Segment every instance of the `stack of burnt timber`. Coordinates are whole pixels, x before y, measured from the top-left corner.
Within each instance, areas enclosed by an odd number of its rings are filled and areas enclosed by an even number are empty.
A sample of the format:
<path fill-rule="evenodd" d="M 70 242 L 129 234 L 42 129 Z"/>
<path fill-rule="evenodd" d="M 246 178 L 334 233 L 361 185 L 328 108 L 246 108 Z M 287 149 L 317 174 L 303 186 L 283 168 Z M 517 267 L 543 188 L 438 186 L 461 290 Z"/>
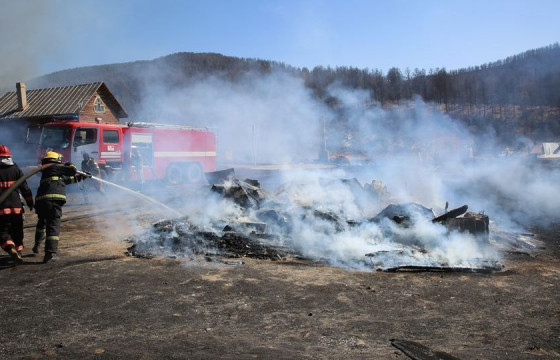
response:
<path fill-rule="evenodd" d="M 488 242 L 489 240 L 489 218 L 487 215 L 479 213 L 466 212 L 463 217 L 451 218 L 447 219 L 444 224 L 450 230 L 456 230 L 462 232 L 468 232 L 472 234 L 481 241 Z"/>
<path fill-rule="evenodd" d="M 217 184 L 212 185 L 211 190 L 221 195 L 225 198 L 233 201 L 243 208 L 255 207 L 259 207 L 266 198 L 266 195 L 260 187 L 259 181 L 255 180 L 247 179 L 243 181 L 235 179 L 233 179 L 225 183 Z"/>
<path fill-rule="evenodd" d="M 489 219 L 487 215 L 468 212 L 467 205 L 445 212 L 437 217 L 433 210 L 422 205 L 413 203 L 388 205 L 374 217 L 366 217 L 364 212 L 355 219 L 350 219 L 335 207 L 323 207 L 316 198 L 311 201 L 302 195 L 303 202 L 288 200 L 295 189 L 296 194 L 305 192 L 305 188 L 282 187 L 283 191 L 276 192 L 274 197 L 262 189 L 258 181 L 249 179 L 241 180 L 235 179 L 233 171 L 229 170 L 208 176 L 214 180 L 210 191 L 228 205 L 235 204 L 236 213 L 235 218 L 223 219 L 206 219 L 203 226 L 188 217 L 158 222 L 147 232 L 131 239 L 134 244 L 129 249 L 129 254 L 141 257 L 202 255 L 208 257 L 250 257 L 262 259 L 310 258 L 331 263 L 357 262 L 383 271 L 451 271 L 484 272 L 500 270 L 501 264 L 477 258 L 467 262 L 447 262 L 447 258 L 431 256 L 432 245 L 425 243 L 417 230 L 426 224 L 435 223 L 445 226 L 438 241 L 444 244 L 451 232 L 464 232 L 472 234 L 482 247 L 489 246 Z M 301 240 L 302 230 L 307 236 L 315 234 L 322 241 L 336 243 L 337 239 L 375 234 L 375 238 L 361 238 L 373 246 L 363 248 L 379 250 L 345 259 L 336 258 L 333 252 L 307 251 Z M 342 186 L 349 190 L 344 193 L 354 197 L 357 208 L 368 207 L 376 210 L 381 198 L 388 198 L 384 184 L 374 181 L 371 186 L 364 187 L 355 179 L 320 179 L 321 191 L 328 192 L 334 185 L 338 190 Z"/>
<path fill-rule="evenodd" d="M 212 229 L 201 229 L 191 224 L 186 217 L 172 220 L 165 220 L 155 223 L 148 236 L 145 234 L 128 239 L 134 244 L 128 248 L 128 255 L 146 258 L 152 258 L 158 256 L 197 255 L 214 256 L 222 256 L 234 258 L 246 257 L 275 260 L 298 256 L 293 250 L 280 246 L 275 236 L 266 234 L 266 224 L 260 223 L 241 222 L 230 225 L 225 225 L 221 231 L 216 231 Z"/>

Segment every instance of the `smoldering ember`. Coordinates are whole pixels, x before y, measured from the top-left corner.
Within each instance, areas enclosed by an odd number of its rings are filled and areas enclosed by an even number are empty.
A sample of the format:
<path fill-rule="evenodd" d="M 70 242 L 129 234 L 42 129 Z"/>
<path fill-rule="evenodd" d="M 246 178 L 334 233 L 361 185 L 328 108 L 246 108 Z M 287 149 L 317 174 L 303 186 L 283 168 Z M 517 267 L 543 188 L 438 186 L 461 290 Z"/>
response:
<path fill-rule="evenodd" d="M 243 262 L 228 260 L 248 257 L 273 260 L 292 259 L 305 259 L 353 269 L 370 269 L 388 271 L 434 271 L 487 272 L 503 270 L 500 260 L 502 251 L 530 251 L 539 247 L 540 243 L 532 234 L 505 232 L 494 226 L 486 213 L 468 211 L 467 204 L 449 211 L 448 204 L 437 212 L 418 203 L 395 204 L 382 181 L 374 180 L 363 185 L 356 179 L 335 179 L 319 178 L 312 183 L 283 184 L 273 191 L 264 190 L 257 179 L 236 180 L 234 168 L 207 174 L 208 179 L 214 183 L 201 196 L 223 208 L 230 208 L 231 212 L 209 217 L 187 216 L 157 221 L 150 229 L 127 240 L 134 244 L 127 249 L 130 255 L 148 258 L 156 257 L 189 258 L 204 256 L 206 260 L 239 265 Z M 332 206 L 321 201 L 328 197 L 320 196 L 317 201 L 305 195 L 317 191 L 324 195 L 336 192 L 347 198 L 338 200 L 349 204 Z M 385 207 L 372 217 L 372 210 Z M 344 212 L 349 206 L 355 210 L 350 214 Z"/>

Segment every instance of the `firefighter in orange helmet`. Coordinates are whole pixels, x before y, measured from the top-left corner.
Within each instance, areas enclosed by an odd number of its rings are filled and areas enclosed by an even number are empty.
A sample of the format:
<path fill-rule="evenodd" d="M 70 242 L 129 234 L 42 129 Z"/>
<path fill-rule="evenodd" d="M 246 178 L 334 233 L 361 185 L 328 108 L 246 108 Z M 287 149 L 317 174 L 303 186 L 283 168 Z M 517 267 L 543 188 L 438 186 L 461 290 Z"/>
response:
<path fill-rule="evenodd" d="M 89 175 L 76 172 L 77 168 L 71 163 L 62 164 L 62 155 L 53 151 L 47 151 L 41 162 L 43 166 L 42 174 L 40 184 L 36 196 L 36 211 L 38 218 L 35 237 L 35 244 L 32 250 L 37 254 L 46 232 L 45 251 L 43 263 L 47 263 L 54 258 L 58 248 L 60 229 L 60 222 L 62 215 L 62 207 L 66 202 L 65 186 L 68 184 L 76 183 L 82 180 Z"/>
<path fill-rule="evenodd" d="M 32 210 L 34 205 L 31 190 L 25 181 L 18 186 L 18 191 L 14 191 L 4 200 L 0 204 L 0 243 L 2 248 L 17 262 L 22 262 L 23 238 L 23 205 L 20 196 L 20 192 L 25 200 L 30 210 Z M 12 186 L 16 181 L 24 176 L 20 168 L 13 162 L 10 151 L 6 145 L 0 145 L 0 194 Z"/>

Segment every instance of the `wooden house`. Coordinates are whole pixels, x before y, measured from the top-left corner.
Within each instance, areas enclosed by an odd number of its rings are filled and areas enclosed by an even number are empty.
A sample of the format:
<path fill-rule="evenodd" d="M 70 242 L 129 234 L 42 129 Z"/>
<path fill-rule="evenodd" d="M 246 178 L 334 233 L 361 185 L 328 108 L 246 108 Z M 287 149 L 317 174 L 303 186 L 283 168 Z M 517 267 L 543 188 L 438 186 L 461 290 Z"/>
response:
<path fill-rule="evenodd" d="M 27 90 L 24 83 L 16 83 L 16 92 L 8 92 L 0 97 L 0 144 L 5 144 L 9 146 L 16 161 L 23 162 L 36 160 L 35 148 L 39 141 L 40 134 L 43 124 L 54 121 L 98 122 L 107 123 L 119 123 L 121 118 L 127 118 L 127 114 L 106 85 L 102 82 L 93 83 L 70 86 Z"/>

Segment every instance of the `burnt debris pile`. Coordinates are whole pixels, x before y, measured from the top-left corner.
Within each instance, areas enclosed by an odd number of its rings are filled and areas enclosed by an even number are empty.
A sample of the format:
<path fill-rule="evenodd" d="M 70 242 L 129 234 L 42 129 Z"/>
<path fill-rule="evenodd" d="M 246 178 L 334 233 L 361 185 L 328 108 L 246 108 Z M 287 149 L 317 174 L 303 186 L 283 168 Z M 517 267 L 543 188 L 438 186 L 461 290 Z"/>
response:
<path fill-rule="evenodd" d="M 225 224 L 220 232 L 212 228 L 199 228 L 189 222 L 188 218 L 180 218 L 171 220 L 164 220 L 154 224 L 148 237 L 144 235 L 132 238 L 134 244 L 128 250 L 131 255 L 149 258 L 157 256 L 177 256 L 192 255 L 221 256 L 234 258 L 241 257 L 250 257 L 264 259 L 281 259 L 296 255 L 293 251 L 280 245 L 275 236 L 266 234 L 266 224 L 262 223 L 239 222 L 235 223 L 235 227 Z"/>
<path fill-rule="evenodd" d="M 308 259 L 351 268 L 374 269 L 389 271 L 457 271 L 482 272 L 500 270 L 499 251 L 490 233 L 490 218 L 482 213 L 469 212 L 466 205 L 448 211 L 446 207 L 437 217 L 432 209 L 416 203 L 395 204 L 383 183 L 376 181 L 363 185 L 357 179 L 316 179 L 310 183 L 300 182 L 285 184 L 273 192 L 264 191 L 257 180 L 235 178 L 232 170 L 213 178 L 213 184 L 199 196 L 205 202 L 195 211 L 185 211 L 189 216 L 156 222 L 150 230 L 129 239 L 133 244 L 129 249 L 129 255 L 149 258 L 157 256 L 194 256 L 242 258 L 247 257 L 275 260 L 293 258 Z"/>

